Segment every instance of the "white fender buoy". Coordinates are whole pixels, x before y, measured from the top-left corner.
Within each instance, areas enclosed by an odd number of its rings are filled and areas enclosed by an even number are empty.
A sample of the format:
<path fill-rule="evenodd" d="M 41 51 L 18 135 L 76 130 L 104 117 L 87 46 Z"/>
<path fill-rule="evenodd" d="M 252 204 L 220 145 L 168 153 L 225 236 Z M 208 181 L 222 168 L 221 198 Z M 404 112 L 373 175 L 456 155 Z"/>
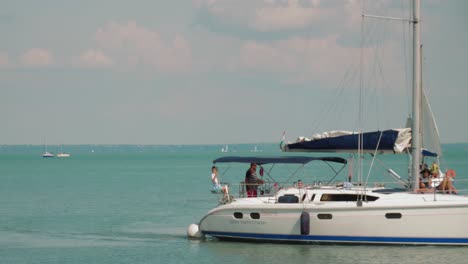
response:
<path fill-rule="evenodd" d="M 187 235 L 189 239 L 199 239 L 204 237 L 203 233 L 199 230 L 199 226 L 196 224 L 190 224 L 188 227 L 187 231 Z"/>

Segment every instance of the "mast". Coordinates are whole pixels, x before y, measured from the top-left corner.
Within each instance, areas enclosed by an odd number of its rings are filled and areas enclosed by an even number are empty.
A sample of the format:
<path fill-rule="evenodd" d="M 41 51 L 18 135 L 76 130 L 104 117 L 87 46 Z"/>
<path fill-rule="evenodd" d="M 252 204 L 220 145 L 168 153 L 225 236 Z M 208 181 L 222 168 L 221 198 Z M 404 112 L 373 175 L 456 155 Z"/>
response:
<path fill-rule="evenodd" d="M 413 178 L 413 190 L 416 191 L 419 187 L 419 174 L 420 170 L 419 167 L 421 159 L 421 88 L 421 68 L 420 64 L 421 52 L 420 47 L 421 43 L 420 38 L 420 0 L 413 0 L 413 17 L 412 21 L 413 25 L 413 62 L 412 60 L 413 68 L 413 92 L 412 113 L 413 117 L 412 128 L 412 143 L 411 147 L 412 153 L 412 167 L 411 174 Z"/>

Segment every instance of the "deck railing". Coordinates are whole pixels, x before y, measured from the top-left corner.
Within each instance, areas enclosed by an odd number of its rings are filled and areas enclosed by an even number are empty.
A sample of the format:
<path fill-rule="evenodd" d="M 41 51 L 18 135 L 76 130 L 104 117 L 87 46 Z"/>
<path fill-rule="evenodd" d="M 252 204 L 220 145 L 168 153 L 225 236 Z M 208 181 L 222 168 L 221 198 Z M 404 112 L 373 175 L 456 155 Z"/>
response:
<path fill-rule="evenodd" d="M 268 181 L 263 184 L 258 184 L 256 197 L 274 197 L 279 190 L 298 186 L 294 183 L 274 182 Z M 221 184 L 228 187 L 228 191 L 230 198 L 244 198 L 248 197 L 248 193 L 246 189 L 246 182 L 233 183 L 223 182 Z M 315 189 L 335 187 L 348 188 L 343 182 L 338 182 L 327 185 L 321 183 L 321 182 L 314 181 L 312 182 L 304 182 L 302 188 L 307 189 Z M 468 179 L 453 179 L 452 183 L 456 189 L 456 194 L 463 195 L 468 195 Z M 395 181 L 390 181 L 388 182 L 377 182 L 368 184 L 367 187 L 382 187 L 397 186 Z M 434 193 L 439 194 L 447 192 L 445 191 L 441 191 L 436 188 L 432 188 L 420 193 Z M 223 192 L 217 192 L 220 196 L 220 201 L 225 201 Z M 353 187 L 363 186 L 353 181 Z"/>

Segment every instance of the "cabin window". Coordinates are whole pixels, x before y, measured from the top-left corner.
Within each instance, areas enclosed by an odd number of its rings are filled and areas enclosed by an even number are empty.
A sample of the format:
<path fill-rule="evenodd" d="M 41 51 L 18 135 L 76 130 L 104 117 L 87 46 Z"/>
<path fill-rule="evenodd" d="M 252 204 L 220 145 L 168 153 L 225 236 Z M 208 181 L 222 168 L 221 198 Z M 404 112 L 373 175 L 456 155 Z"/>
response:
<path fill-rule="evenodd" d="M 402 218 L 402 214 L 400 213 L 388 213 L 384 216 L 388 219 L 398 219 Z"/>
<path fill-rule="evenodd" d="M 354 194 L 322 194 L 321 199 L 321 201 L 340 202 L 354 202 L 358 200 L 358 198 L 362 195 Z M 380 198 L 379 197 L 368 195 L 366 195 L 361 198 L 365 201 L 375 201 Z"/>
<path fill-rule="evenodd" d="M 243 213 L 239 212 L 234 212 L 234 218 L 238 219 L 242 219 L 243 217 Z"/>
<path fill-rule="evenodd" d="M 260 214 L 258 213 L 251 213 L 250 216 L 251 219 L 260 219 Z"/>
<path fill-rule="evenodd" d="M 280 196 L 278 199 L 278 203 L 297 203 L 299 202 L 299 198 L 297 196 L 290 194 L 285 194 L 287 195 Z"/>
<path fill-rule="evenodd" d="M 332 214 L 319 214 L 318 213 L 317 218 L 323 220 L 328 220 L 332 219 Z"/>

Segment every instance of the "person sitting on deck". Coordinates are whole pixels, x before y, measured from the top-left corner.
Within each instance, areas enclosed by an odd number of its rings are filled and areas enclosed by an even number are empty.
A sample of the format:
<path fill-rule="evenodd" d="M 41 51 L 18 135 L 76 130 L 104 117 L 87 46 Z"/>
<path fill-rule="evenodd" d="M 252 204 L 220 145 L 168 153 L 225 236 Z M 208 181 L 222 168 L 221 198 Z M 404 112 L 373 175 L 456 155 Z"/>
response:
<path fill-rule="evenodd" d="M 457 194 L 457 190 L 456 189 L 453 185 L 452 180 L 453 182 L 453 179 L 456 175 L 455 171 L 451 169 L 447 170 L 444 178 L 441 183 L 437 188 L 437 189 L 448 193 L 449 194 L 453 194 L 451 193 Z"/>
<path fill-rule="evenodd" d="M 224 195 L 224 197 L 229 197 L 228 188 L 226 185 L 221 185 L 218 178 L 218 170 L 216 166 L 212 166 L 212 170 L 211 179 L 213 184 L 212 191 L 214 193 L 218 193 L 222 192 Z"/>
<path fill-rule="evenodd" d="M 420 172 L 421 174 L 421 176 L 419 184 L 419 188 L 422 189 L 430 189 L 431 187 L 431 173 L 429 169 L 425 168 Z"/>
<path fill-rule="evenodd" d="M 432 164 L 430 169 L 433 176 L 436 174 L 438 175 L 439 173 L 439 167 L 437 163 L 436 162 L 435 160 Z"/>
<path fill-rule="evenodd" d="M 258 185 L 265 183 L 262 179 L 258 179 L 256 175 L 256 170 L 257 164 L 251 162 L 250 167 L 246 172 L 245 177 L 245 184 L 248 198 L 249 197 L 257 197 L 258 193 L 257 194 Z"/>

